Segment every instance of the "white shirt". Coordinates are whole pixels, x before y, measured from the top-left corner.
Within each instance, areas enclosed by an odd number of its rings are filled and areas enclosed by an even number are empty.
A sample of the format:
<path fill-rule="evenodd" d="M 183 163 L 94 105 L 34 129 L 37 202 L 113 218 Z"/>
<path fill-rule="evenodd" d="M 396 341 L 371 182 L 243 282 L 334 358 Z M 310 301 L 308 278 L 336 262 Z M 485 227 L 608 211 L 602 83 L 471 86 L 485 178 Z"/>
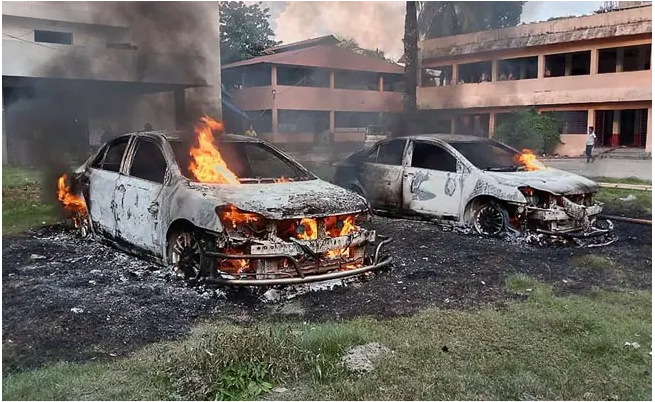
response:
<path fill-rule="evenodd" d="M 593 131 L 587 135 L 587 138 L 586 145 L 594 145 L 595 143 L 596 136 L 594 132 Z"/>

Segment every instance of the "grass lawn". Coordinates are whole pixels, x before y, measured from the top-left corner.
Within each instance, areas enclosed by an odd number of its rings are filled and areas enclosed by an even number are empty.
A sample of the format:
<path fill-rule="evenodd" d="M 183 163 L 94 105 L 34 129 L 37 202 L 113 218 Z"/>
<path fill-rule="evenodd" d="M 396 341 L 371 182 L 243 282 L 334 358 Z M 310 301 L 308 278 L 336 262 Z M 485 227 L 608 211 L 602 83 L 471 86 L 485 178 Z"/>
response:
<path fill-rule="evenodd" d="M 3 375 L 3 399 L 83 399 L 87 400 L 170 399 L 278 399 L 405 400 L 410 399 L 449 400 L 488 399 L 492 400 L 547 399 L 599 400 L 651 400 L 651 294 L 647 292 L 612 292 L 598 291 L 586 296 L 558 296 L 548 287 L 527 276 L 511 276 L 506 282 L 507 291 L 528 297 L 525 303 L 514 302 L 501 309 L 487 309 L 473 312 L 429 310 L 414 316 L 380 321 L 363 318 L 334 323 L 312 324 L 297 322 L 261 323 L 253 326 L 239 327 L 220 322 L 212 322 L 197 326 L 185 340 L 151 345 L 129 358 L 111 362 L 78 364 L 64 363 L 28 372 Z M 382 357 L 373 373 L 351 374 L 339 365 L 340 358 L 349 347 L 369 342 L 379 342 L 394 351 Z M 266 393 L 273 387 L 286 387 L 286 393 Z M 626 342 L 637 342 L 639 347 L 624 346 Z"/>
<path fill-rule="evenodd" d="M 41 188 L 40 184 L 42 179 L 38 171 L 19 167 L 3 166 L 2 171 L 2 229 L 4 234 L 20 232 L 32 227 L 53 223 L 57 218 L 55 206 L 42 202 Z"/>

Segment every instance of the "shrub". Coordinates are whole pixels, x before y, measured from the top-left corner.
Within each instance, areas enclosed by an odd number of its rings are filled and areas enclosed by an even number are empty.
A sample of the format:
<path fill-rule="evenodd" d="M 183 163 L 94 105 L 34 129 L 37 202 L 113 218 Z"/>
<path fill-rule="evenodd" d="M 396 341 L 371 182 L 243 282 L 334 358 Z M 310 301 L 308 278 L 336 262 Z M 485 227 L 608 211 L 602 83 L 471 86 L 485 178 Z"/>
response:
<path fill-rule="evenodd" d="M 508 119 L 496 128 L 494 138 L 515 148 L 520 149 L 527 148 L 532 150 L 537 153 L 552 154 L 559 143 L 560 145 L 560 132 L 556 120 L 548 113 L 539 114 L 535 109 L 525 111 L 513 112 Z"/>

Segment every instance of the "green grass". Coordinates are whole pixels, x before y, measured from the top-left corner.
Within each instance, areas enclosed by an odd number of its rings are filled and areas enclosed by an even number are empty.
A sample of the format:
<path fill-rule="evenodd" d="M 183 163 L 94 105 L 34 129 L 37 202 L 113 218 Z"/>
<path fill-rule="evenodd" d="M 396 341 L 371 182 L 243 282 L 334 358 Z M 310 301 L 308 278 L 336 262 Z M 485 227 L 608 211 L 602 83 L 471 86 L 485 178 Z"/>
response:
<path fill-rule="evenodd" d="M 634 177 L 623 178 L 603 177 L 593 177 L 591 179 L 597 182 L 612 183 L 632 184 L 641 185 L 652 185 L 652 181 L 650 180 L 641 179 Z"/>
<path fill-rule="evenodd" d="M 53 223 L 57 219 L 55 206 L 46 204 L 41 197 L 41 175 L 37 170 L 8 166 L 3 166 L 2 171 L 2 229 L 4 234 L 20 232 L 33 227 Z"/>
<path fill-rule="evenodd" d="M 608 257 L 602 256 L 595 254 L 586 254 L 575 257 L 572 259 L 574 264 L 580 267 L 598 270 L 611 270 L 615 268 L 616 264 L 613 260 Z"/>
<path fill-rule="evenodd" d="M 513 302 L 501 310 L 491 308 L 473 312 L 429 310 L 413 316 L 380 321 L 369 318 L 352 319 L 335 323 L 316 324 L 274 322 L 242 327 L 216 322 L 199 325 L 183 340 L 153 345 L 126 359 L 106 363 L 62 364 L 3 377 L 3 399 L 187 399 L 230 398 L 388 400 L 427 399 L 433 400 L 452 399 L 576 399 L 651 399 L 651 292 L 618 292 L 594 291 L 588 296 L 556 296 L 550 287 L 525 276 L 510 276 L 507 280 L 507 291 L 529 293 L 526 303 Z M 359 375 L 343 370 L 338 361 L 350 346 L 378 341 L 394 351 L 381 359 L 372 373 Z M 286 393 L 267 394 L 258 388 L 282 385 L 290 390 Z M 633 349 L 624 347 L 625 342 L 638 342 L 641 348 Z"/>
<path fill-rule="evenodd" d="M 601 188 L 596 197 L 597 200 L 603 202 L 607 208 L 608 207 L 615 209 L 626 210 L 644 213 L 652 214 L 652 192 L 648 191 L 615 189 L 607 188 Z M 632 201 L 622 201 L 621 198 L 626 198 L 631 194 L 637 198 Z"/>

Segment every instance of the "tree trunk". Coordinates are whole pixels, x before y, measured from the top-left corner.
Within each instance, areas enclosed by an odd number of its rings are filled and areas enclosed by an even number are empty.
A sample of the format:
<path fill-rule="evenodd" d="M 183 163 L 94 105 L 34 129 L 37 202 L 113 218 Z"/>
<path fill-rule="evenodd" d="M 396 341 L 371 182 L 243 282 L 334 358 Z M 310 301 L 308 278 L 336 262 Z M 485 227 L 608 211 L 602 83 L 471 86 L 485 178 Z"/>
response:
<path fill-rule="evenodd" d="M 417 104 L 416 92 L 417 82 L 418 48 L 418 29 L 416 7 L 416 2 L 412 1 L 406 1 L 406 13 L 404 38 L 405 72 L 405 87 L 403 107 L 403 122 L 401 131 L 406 131 L 403 133 L 398 133 L 398 135 L 410 135 L 416 133 Z"/>

